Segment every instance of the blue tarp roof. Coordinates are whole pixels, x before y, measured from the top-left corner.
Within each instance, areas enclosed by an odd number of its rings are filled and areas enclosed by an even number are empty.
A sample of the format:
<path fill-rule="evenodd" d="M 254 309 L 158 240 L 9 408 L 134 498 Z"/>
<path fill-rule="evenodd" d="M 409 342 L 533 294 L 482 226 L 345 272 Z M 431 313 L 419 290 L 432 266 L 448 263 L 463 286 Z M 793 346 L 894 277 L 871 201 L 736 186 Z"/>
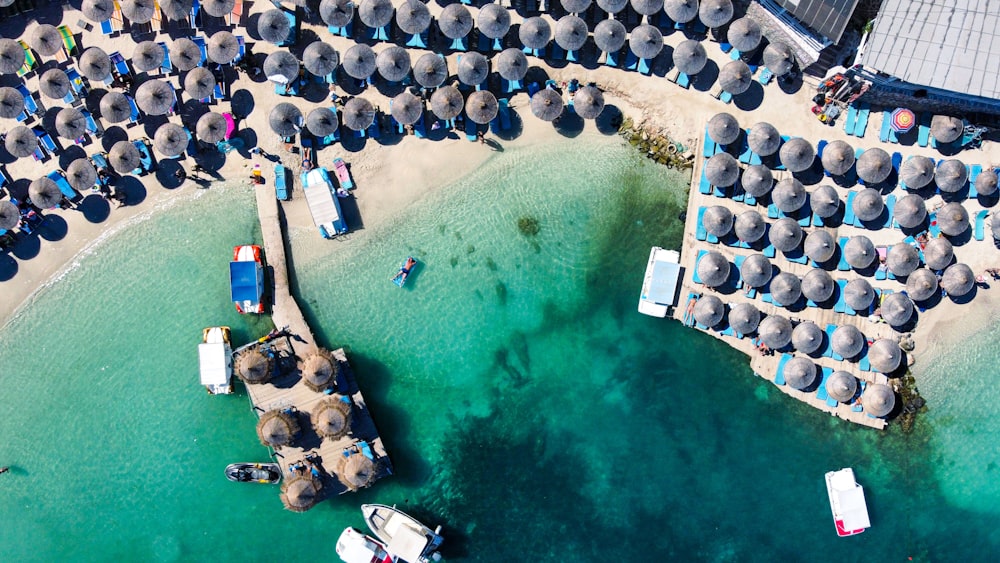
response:
<path fill-rule="evenodd" d="M 258 271 L 259 263 L 247 261 L 249 262 L 230 262 L 231 295 L 233 301 L 257 301 L 259 297 L 258 290 L 259 285 L 258 276 L 263 273 Z"/>
<path fill-rule="evenodd" d="M 662 305 L 673 305 L 677 287 L 680 268 L 678 264 L 670 262 L 656 261 L 654 265 L 650 286 L 647 299 Z"/>

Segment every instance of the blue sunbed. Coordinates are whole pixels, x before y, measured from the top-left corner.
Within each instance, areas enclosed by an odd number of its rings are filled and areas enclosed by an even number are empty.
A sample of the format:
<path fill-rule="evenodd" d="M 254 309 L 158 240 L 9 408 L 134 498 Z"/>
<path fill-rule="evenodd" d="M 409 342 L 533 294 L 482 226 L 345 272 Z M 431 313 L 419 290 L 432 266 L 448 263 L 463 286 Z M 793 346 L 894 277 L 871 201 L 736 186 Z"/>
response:
<path fill-rule="evenodd" d="M 86 121 L 86 128 L 87 132 L 95 136 L 95 137 L 99 137 L 103 135 L 103 128 L 97 123 L 95 119 L 89 111 L 82 109 L 81 112 L 84 116 Z"/>
<path fill-rule="evenodd" d="M 856 126 L 857 118 L 857 109 L 853 105 L 849 105 L 847 109 L 847 114 L 845 118 L 844 126 L 845 132 L 849 135 L 853 135 Z"/>
<path fill-rule="evenodd" d="M 690 85 L 690 76 L 685 73 L 681 72 L 678 77 L 676 84 L 683 88 L 688 89 Z"/>
<path fill-rule="evenodd" d="M 127 62 L 119 52 L 115 51 L 108 56 L 114 67 L 114 71 L 120 76 L 126 76 L 131 74 Z"/>
<path fill-rule="evenodd" d="M 135 101 L 132 96 L 126 95 L 126 99 L 127 99 L 130 106 L 131 113 L 130 114 L 129 120 L 131 124 L 137 123 L 140 117 L 140 112 L 138 107 Z"/>
<path fill-rule="evenodd" d="M 76 95 L 82 98 L 87 96 L 87 90 L 81 77 L 76 69 L 72 68 L 67 68 L 66 73 L 67 77 L 69 78 L 72 90 Z"/>
<path fill-rule="evenodd" d="M 760 73 L 758 77 L 758 81 L 761 85 L 765 85 L 769 84 L 773 77 L 773 72 L 765 67 Z"/>
<path fill-rule="evenodd" d="M 793 356 L 787 353 L 782 355 L 777 366 L 774 381 L 776 385 L 785 385 L 785 381 L 783 372 L 786 364 Z"/>
<path fill-rule="evenodd" d="M 872 371 L 869 358 L 868 358 L 867 351 L 864 356 L 859 360 L 859 368 L 863 371 L 868 372 Z"/>
<path fill-rule="evenodd" d="M 711 138 L 706 128 L 704 139 L 703 152 L 703 157 L 708 158 L 715 154 L 715 148 L 716 144 Z"/>
<path fill-rule="evenodd" d="M 855 125 L 854 135 L 858 137 L 863 137 L 865 133 L 869 118 L 870 110 L 867 104 L 862 104 L 859 108 L 856 126 Z"/>
<path fill-rule="evenodd" d="M 881 142 L 889 142 L 890 134 L 891 130 L 891 110 L 887 110 L 883 111 L 883 115 L 882 124 L 879 137 Z"/>
<path fill-rule="evenodd" d="M 929 143 L 930 133 L 930 127 L 932 119 L 932 114 L 923 111 L 920 116 L 918 127 L 918 145 L 921 147 L 927 147 Z"/>
<path fill-rule="evenodd" d="M 887 217 L 883 226 L 885 228 L 890 228 L 893 226 L 894 218 L 894 208 L 896 201 L 896 196 L 893 194 L 891 194 L 886 197 L 885 202 L 885 208 L 887 213 Z"/>
<path fill-rule="evenodd" d="M 696 239 L 699 241 L 706 241 L 708 236 L 707 230 L 703 223 L 703 219 L 706 209 L 704 206 L 698 208 L 696 231 Z"/>
<path fill-rule="evenodd" d="M 704 169 L 703 170 L 699 186 L 699 192 L 702 194 L 707 195 L 712 192 L 712 187 L 706 176 Z"/>
<path fill-rule="evenodd" d="M 58 171 L 53 171 L 46 175 L 47 177 L 55 182 L 63 196 L 68 200 L 73 201 L 80 195 L 72 188 L 63 174 Z"/>
<path fill-rule="evenodd" d="M 287 188 L 287 174 L 283 165 L 277 164 L 274 169 L 275 173 L 275 187 L 277 199 L 284 201 L 290 200 Z"/>
<path fill-rule="evenodd" d="M 975 182 L 977 178 L 982 171 L 982 166 L 977 164 L 969 166 L 969 173 L 968 177 L 969 189 L 969 198 L 974 199 L 978 198 L 978 193 L 975 188 Z"/>
<path fill-rule="evenodd" d="M 36 127 L 32 129 L 39 141 L 40 147 L 52 155 L 56 155 L 58 151 L 57 147 L 49 134 L 42 129 Z"/>
<path fill-rule="evenodd" d="M 626 70 L 636 71 L 638 67 L 639 61 L 638 57 L 630 50 L 626 54 L 626 58 L 624 66 Z"/>
<path fill-rule="evenodd" d="M 823 357 L 833 358 L 832 339 L 833 332 L 837 329 L 836 325 L 828 324 L 825 330 L 826 337 L 824 339 L 822 354 Z"/>
<path fill-rule="evenodd" d="M 368 135 L 373 139 L 379 139 L 381 134 L 379 123 L 379 117 L 377 112 L 372 123 L 368 129 Z"/>
<path fill-rule="evenodd" d="M 44 109 L 36 101 L 34 96 L 23 83 L 19 83 L 16 87 L 17 91 L 21 94 L 24 99 L 25 111 L 34 115 L 40 115 L 44 113 Z"/>
<path fill-rule="evenodd" d="M 975 227 L 974 234 L 975 240 L 980 241 L 984 240 L 984 227 L 985 219 L 989 212 L 988 210 L 981 210 L 976 214 L 975 221 Z"/>
<path fill-rule="evenodd" d="M 845 206 L 845 213 L 843 223 L 845 225 L 855 225 L 858 221 L 853 209 L 853 203 L 858 192 L 852 191 L 848 195 Z"/>
<path fill-rule="evenodd" d="M 702 257 L 709 252 L 705 250 L 700 250 L 697 255 L 695 265 L 692 271 L 692 282 L 694 283 L 701 284 L 702 282 L 698 274 L 698 266 Z"/>
<path fill-rule="evenodd" d="M 825 386 L 829 376 L 833 373 L 833 369 L 828 367 L 822 367 L 822 379 L 817 389 L 816 397 L 821 401 L 825 401 L 829 398 L 828 392 Z"/>
<path fill-rule="evenodd" d="M 838 244 L 840 251 L 840 260 L 837 267 L 838 271 L 849 271 L 851 268 L 846 259 L 844 251 L 844 247 L 848 240 L 848 237 L 842 237 L 838 239 Z"/>
<path fill-rule="evenodd" d="M 100 23 L 102 34 L 109 36 L 114 33 L 115 29 L 110 18 Z"/>
<path fill-rule="evenodd" d="M 609 52 L 606 54 L 605 65 L 610 67 L 617 68 L 619 64 L 618 61 L 618 52 Z"/>
<path fill-rule="evenodd" d="M 284 41 L 278 44 L 280 46 L 288 46 L 295 45 L 297 38 L 297 19 L 294 6 L 291 10 L 285 9 L 283 11 L 290 24 L 289 32 Z"/>

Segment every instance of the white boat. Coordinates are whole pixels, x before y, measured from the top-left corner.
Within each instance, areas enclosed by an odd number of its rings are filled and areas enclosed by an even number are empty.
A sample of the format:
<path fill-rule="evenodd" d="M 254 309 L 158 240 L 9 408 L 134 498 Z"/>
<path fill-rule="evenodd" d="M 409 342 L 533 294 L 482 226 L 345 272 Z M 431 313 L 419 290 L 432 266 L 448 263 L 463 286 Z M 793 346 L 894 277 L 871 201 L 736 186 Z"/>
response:
<path fill-rule="evenodd" d="M 364 504 L 361 508 L 367 525 L 377 538 L 384 542 L 389 553 L 401 562 L 410 563 L 426 563 L 431 560 L 438 561 L 440 557 L 437 550 L 443 542 L 440 532 L 440 526 L 433 530 L 393 506 L 377 504 Z"/>
<path fill-rule="evenodd" d="M 347 226 L 341 215 L 341 210 L 337 199 L 334 195 L 335 189 L 325 168 L 316 168 L 302 173 L 301 178 L 304 194 L 315 224 L 324 238 L 333 238 L 348 231 Z"/>
<path fill-rule="evenodd" d="M 662 318 L 667 316 L 669 308 L 674 306 L 680 273 L 679 258 L 679 252 L 672 250 L 668 250 L 658 247 L 652 247 L 643 282 L 638 308 L 639 312 L 647 315 Z"/>
<path fill-rule="evenodd" d="M 201 384 L 205 386 L 209 394 L 232 394 L 231 378 L 233 371 L 230 338 L 230 327 L 206 327 L 203 332 L 203 341 L 198 348 L 199 356 Z"/>
<path fill-rule="evenodd" d="M 349 527 L 343 531 L 336 544 L 336 552 L 343 562 L 348 563 L 395 563 L 395 559 L 387 552 L 383 544 L 353 528 Z"/>
<path fill-rule="evenodd" d="M 855 480 L 852 468 L 845 468 L 838 471 L 825 473 L 825 478 L 834 521 L 838 536 L 844 537 L 859 534 L 871 526 L 868 513 L 863 489 Z"/>

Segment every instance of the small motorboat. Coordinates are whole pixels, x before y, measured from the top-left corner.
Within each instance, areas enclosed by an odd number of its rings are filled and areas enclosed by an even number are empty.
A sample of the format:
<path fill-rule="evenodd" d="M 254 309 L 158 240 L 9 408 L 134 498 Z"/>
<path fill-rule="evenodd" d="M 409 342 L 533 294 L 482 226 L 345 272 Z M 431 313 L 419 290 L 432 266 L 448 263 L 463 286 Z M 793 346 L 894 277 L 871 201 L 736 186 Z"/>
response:
<path fill-rule="evenodd" d="M 404 261 L 399 270 L 390 280 L 399 287 L 403 287 L 413 268 L 417 265 L 417 261 L 411 256 Z"/>
<path fill-rule="evenodd" d="M 859 534 L 871 526 L 863 489 L 856 481 L 852 468 L 845 468 L 838 471 L 832 471 L 825 474 L 825 479 L 836 529 L 838 536 L 843 537 Z"/>
<path fill-rule="evenodd" d="M 227 477 L 230 481 L 237 482 L 276 484 L 280 481 L 282 476 L 280 466 L 275 463 L 235 463 L 227 466 L 225 472 Z"/>
<path fill-rule="evenodd" d="M 231 298 L 235 305 L 238 312 L 242 314 L 265 312 L 264 297 L 264 268 L 261 247 L 257 245 L 242 245 L 234 248 L 233 260 L 230 265 Z"/>
<path fill-rule="evenodd" d="M 385 543 L 388 553 L 403 563 L 426 563 L 440 560 L 440 555 L 436 552 L 443 542 L 440 525 L 433 531 L 427 526 L 393 506 L 377 504 L 364 504 L 361 508 L 367 525 L 380 541 Z"/>
<path fill-rule="evenodd" d="M 343 531 L 336 544 L 336 552 L 343 562 L 348 563 L 396 563 L 395 558 L 388 553 L 384 544 L 352 527 L 348 527 Z"/>
<path fill-rule="evenodd" d="M 230 340 L 230 328 L 226 326 L 205 328 L 203 332 L 203 342 L 198 346 L 201 383 L 207 390 L 210 395 L 231 394 L 233 390 L 231 380 L 233 371 L 232 352 Z"/>

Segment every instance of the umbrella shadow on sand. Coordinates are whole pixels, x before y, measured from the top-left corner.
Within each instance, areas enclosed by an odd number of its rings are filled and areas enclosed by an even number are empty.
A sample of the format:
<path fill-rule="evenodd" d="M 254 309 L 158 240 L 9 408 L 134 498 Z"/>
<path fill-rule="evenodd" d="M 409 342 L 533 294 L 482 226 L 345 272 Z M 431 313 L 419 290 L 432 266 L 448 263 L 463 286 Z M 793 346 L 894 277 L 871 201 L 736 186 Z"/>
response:
<path fill-rule="evenodd" d="M 733 97 L 733 103 L 739 109 L 745 111 L 751 111 L 760 107 L 763 101 L 764 95 L 764 90 L 762 85 L 756 81 L 751 81 L 749 88 L 744 92 Z"/>
<path fill-rule="evenodd" d="M 18 262 L 6 252 L 0 253 L 0 281 L 8 281 L 16 276 L 19 268 Z"/>
<path fill-rule="evenodd" d="M 68 233 L 68 224 L 60 215 L 47 215 L 44 221 L 35 231 L 39 237 L 43 238 L 48 241 L 53 242 L 59 241 L 64 239 Z"/>
<path fill-rule="evenodd" d="M 620 108 L 611 104 L 607 104 L 595 121 L 596 128 L 601 134 L 609 136 L 616 135 L 623 122 L 624 116 Z"/>
<path fill-rule="evenodd" d="M 575 111 L 565 108 L 561 116 L 554 122 L 554 127 L 558 133 L 567 138 L 574 138 L 580 135 L 584 129 L 585 121 Z"/>
<path fill-rule="evenodd" d="M 30 235 L 26 236 L 21 236 L 11 251 L 11 254 L 20 260 L 29 260 L 39 255 L 41 246 L 39 237 L 35 235 Z"/>
<path fill-rule="evenodd" d="M 78 204 L 77 208 L 89 222 L 97 224 L 106 220 L 110 215 L 111 208 L 107 200 L 99 194 L 90 194 L 85 197 L 82 202 Z"/>
<path fill-rule="evenodd" d="M 125 141 L 129 140 L 129 135 L 121 126 L 113 126 L 106 129 L 105 133 L 101 139 L 101 145 L 104 151 L 109 151 L 114 145 L 120 141 Z"/>
<path fill-rule="evenodd" d="M 78 145 L 73 144 L 61 152 L 58 157 L 59 167 L 64 170 L 68 167 L 70 163 L 78 159 L 87 158 L 87 155 L 83 148 Z"/>
<path fill-rule="evenodd" d="M 231 105 L 234 116 L 244 118 L 254 111 L 255 107 L 255 102 L 252 94 L 247 89 L 239 89 L 232 93 L 231 98 Z"/>
<path fill-rule="evenodd" d="M 140 204 L 146 199 L 147 191 L 142 182 L 136 177 L 130 175 L 119 178 L 115 186 L 115 192 L 124 195 L 124 205 L 128 206 Z"/>
<path fill-rule="evenodd" d="M 702 92 L 706 92 L 712 89 L 716 84 L 719 78 L 720 70 L 717 64 L 709 58 L 702 70 L 691 77 L 691 88 Z"/>

